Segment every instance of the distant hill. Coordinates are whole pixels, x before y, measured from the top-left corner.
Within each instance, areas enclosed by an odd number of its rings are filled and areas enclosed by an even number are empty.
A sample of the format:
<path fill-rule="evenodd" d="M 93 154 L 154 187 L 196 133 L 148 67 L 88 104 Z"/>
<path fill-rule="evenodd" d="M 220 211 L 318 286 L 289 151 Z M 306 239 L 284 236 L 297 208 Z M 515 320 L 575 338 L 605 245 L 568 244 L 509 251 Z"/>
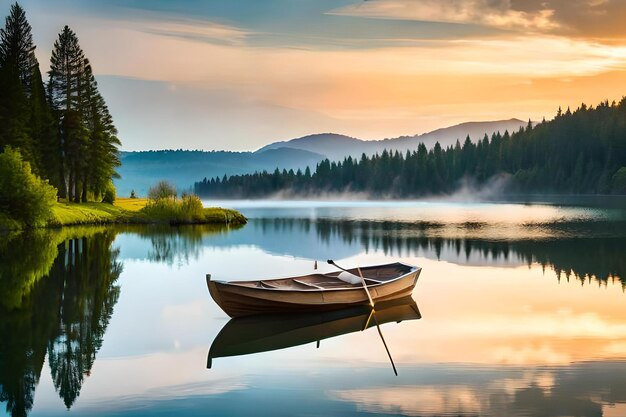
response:
<path fill-rule="evenodd" d="M 421 135 L 405 136 L 389 139 L 367 141 L 343 135 L 328 133 L 311 135 L 286 141 L 275 142 L 261 148 L 256 152 L 263 152 L 271 149 L 288 148 L 304 150 L 324 155 L 333 160 L 339 160 L 349 155 L 357 158 L 363 153 L 370 155 L 381 152 L 385 149 L 403 151 L 410 150 L 415 150 L 422 141 L 430 150 L 438 141 L 443 148 L 454 144 L 458 138 L 462 143 L 468 134 L 473 141 L 483 138 L 485 134 L 490 136 L 496 132 L 504 133 L 506 130 L 510 133 L 518 131 L 520 127 L 525 127 L 528 123 L 518 119 L 505 120 L 481 122 L 469 122 L 435 130 Z"/>
<path fill-rule="evenodd" d="M 180 191 L 191 189 L 194 182 L 205 177 L 211 177 L 255 172 L 265 170 L 272 171 L 276 168 L 295 169 L 308 166 L 314 167 L 325 156 L 305 150 L 284 148 L 253 153 L 249 152 L 166 150 L 158 151 L 122 152 L 121 157 L 122 165 L 117 169 L 122 178 L 115 180 L 118 196 L 128 196 L 133 189 L 140 195 L 145 195 L 148 188 L 160 179 L 165 179 L 174 183 Z"/>
<path fill-rule="evenodd" d="M 140 195 L 145 195 L 148 188 L 160 179 L 166 179 L 174 183 L 180 191 L 191 189 L 195 181 L 218 176 L 243 174 L 266 170 L 271 171 L 277 169 L 303 169 L 309 165 L 313 171 L 318 162 L 326 158 L 340 160 L 349 155 L 359 158 L 363 152 L 369 155 L 388 149 L 403 151 L 416 149 L 420 142 L 424 142 L 430 149 L 438 140 L 444 148 L 455 143 L 457 138 L 462 142 L 468 134 L 473 140 L 480 139 L 486 134 L 490 135 L 494 132 L 515 131 L 528 123 L 515 119 L 488 122 L 470 122 L 436 130 L 425 134 L 388 139 L 369 141 L 332 133 L 316 134 L 281 142 L 274 142 L 254 152 L 202 151 L 167 150 L 159 151 L 121 152 L 122 166 L 117 170 L 123 178 L 115 180 L 119 196 L 128 196 L 133 189 Z"/>
<path fill-rule="evenodd" d="M 213 198 L 312 198 L 322 196 L 339 196 L 347 193 L 374 198 L 412 198 L 458 194 L 471 196 L 513 194 L 622 194 L 626 191 L 626 97 L 619 103 L 604 101 L 594 108 L 582 105 L 574 111 L 559 112 L 554 119 L 515 132 L 496 135 L 479 143 L 465 142 L 462 146 L 428 150 L 423 144 L 411 153 L 385 152 L 354 161 L 350 159 L 338 163 L 325 160 L 319 163 L 312 175 L 295 175 L 288 173 L 231 176 L 224 181 L 199 181 L 194 186 L 194 191 L 201 196 Z M 416 139 L 407 138 L 408 143 Z"/>
<path fill-rule="evenodd" d="M 364 152 L 368 153 L 374 148 L 374 144 L 380 141 L 371 141 L 371 144 L 367 141 L 343 135 L 331 133 L 323 133 L 321 134 L 314 134 L 286 141 L 275 142 L 267 145 L 259 149 L 256 153 L 262 153 L 270 150 L 290 148 L 304 150 L 321 154 L 331 159 L 342 159 L 348 155 L 359 155 Z"/>

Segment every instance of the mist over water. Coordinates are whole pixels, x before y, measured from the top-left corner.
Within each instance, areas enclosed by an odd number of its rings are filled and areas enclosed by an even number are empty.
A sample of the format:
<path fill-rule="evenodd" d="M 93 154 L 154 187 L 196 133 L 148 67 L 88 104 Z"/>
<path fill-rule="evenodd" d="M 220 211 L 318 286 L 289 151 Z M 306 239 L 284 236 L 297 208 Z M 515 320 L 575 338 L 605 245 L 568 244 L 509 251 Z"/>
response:
<path fill-rule="evenodd" d="M 301 200 L 297 201 L 256 200 L 230 200 L 226 201 L 204 201 L 205 206 L 222 205 L 238 209 L 250 219 L 277 219 L 340 220 L 352 221 L 389 222 L 403 225 L 409 230 L 416 230 L 425 235 L 455 238 L 462 237 L 478 237 L 486 239 L 501 239 L 508 240 L 575 236 L 579 233 L 588 233 L 591 227 L 595 235 L 609 236 L 622 233 L 626 225 L 626 210 L 619 208 L 604 208 L 581 206 L 560 206 L 542 203 L 534 204 L 451 201 L 438 200 L 432 201 L 382 201 L 378 200 L 348 201 Z"/>
<path fill-rule="evenodd" d="M 267 201 L 280 201 L 288 204 L 294 201 L 315 201 L 338 202 L 380 201 L 399 200 L 432 202 L 437 201 L 460 202 L 479 202 L 505 199 L 511 194 L 506 192 L 511 182 L 511 174 L 501 173 L 490 178 L 483 183 L 479 183 L 471 178 L 463 178 L 453 192 L 439 195 L 428 195 L 417 198 L 403 198 L 393 184 L 389 184 L 389 190 L 383 193 L 379 192 L 375 193 L 360 191 L 353 191 L 349 189 L 340 192 L 334 191 L 330 192 L 322 191 L 303 193 L 301 189 L 295 189 L 287 188 L 261 199 Z"/>
<path fill-rule="evenodd" d="M 505 192 L 511 181 L 511 174 L 502 173 L 489 179 L 483 184 L 478 184 L 471 179 L 465 178 L 461 181 L 458 188 L 451 194 L 439 197 L 434 197 L 426 198 L 425 200 L 434 200 L 454 202 L 477 202 L 490 201 L 502 199 L 506 196 Z"/>

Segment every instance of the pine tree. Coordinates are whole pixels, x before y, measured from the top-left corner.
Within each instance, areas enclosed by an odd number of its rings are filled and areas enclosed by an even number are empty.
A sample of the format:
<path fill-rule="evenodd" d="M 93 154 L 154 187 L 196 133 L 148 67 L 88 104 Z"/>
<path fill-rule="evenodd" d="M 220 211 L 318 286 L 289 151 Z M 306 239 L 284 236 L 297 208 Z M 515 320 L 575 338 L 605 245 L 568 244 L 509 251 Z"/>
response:
<path fill-rule="evenodd" d="M 51 57 L 48 87 L 52 108 L 57 111 L 61 111 L 78 110 L 80 105 L 80 97 L 81 82 L 84 78 L 85 64 L 85 59 L 83 51 L 79 45 L 77 35 L 66 25 L 55 42 Z"/>
<path fill-rule="evenodd" d="M 3 91 L 0 95 L 0 149 L 7 145 L 19 149 L 24 157 L 31 165 L 36 172 L 38 171 L 37 152 L 28 128 L 29 124 L 29 105 L 28 101 L 31 91 L 31 85 L 33 70 L 37 63 L 34 54 L 34 48 L 30 26 L 26 19 L 25 13 L 21 6 L 16 3 L 11 6 L 10 13 L 5 22 L 5 27 L 0 30 L 0 91 Z"/>
<path fill-rule="evenodd" d="M 24 88 L 25 93 L 29 96 L 33 70 L 37 63 L 34 53 L 35 47 L 33 43 L 32 33 L 32 29 L 26 18 L 25 11 L 18 3 L 14 3 L 11 7 L 9 16 L 6 19 L 5 27 L 0 30 L 0 67 L 6 68 L 10 71 L 15 73 Z"/>
<path fill-rule="evenodd" d="M 38 63 L 34 69 L 31 82 L 31 95 L 29 100 L 30 114 L 29 127 L 30 135 L 36 148 L 37 165 L 39 168 L 36 172 L 49 180 L 52 185 L 59 189 L 62 183 L 59 174 L 62 161 L 62 155 L 52 113 L 47 100 L 45 88 Z"/>
<path fill-rule="evenodd" d="M 59 196 L 78 202 L 101 197 L 113 178 L 117 176 L 115 169 L 119 164 L 117 131 L 103 97 L 99 92 L 92 69 L 79 44 L 77 36 L 69 27 L 65 26 L 54 45 L 50 61 L 49 81 L 46 88 L 35 55 L 31 28 L 21 7 L 16 3 L 12 5 L 4 27 L 0 30 L 0 150 L 9 145 L 18 149 L 37 175 L 47 178 L 59 191 Z"/>
<path fill-rule="evenodd" d="M 89 132 L 88 151 L 85 155 L 85 172 L 83 172 L 81 181 L 82 185 L 81 200 L 86 201 L 88 191 L 95 196 L 99 196 L 103 194 L 112 177 L 118 176 L 114 168 L 120 165 L 117 148 L 121 143 L 117 137 L 117 132 L 105 102 L 98 90 L 97 83 L 93 74 L 91 65 L 85 59 L 85 69 L 82 83 L 84 90 L 81 96 L 81 109 L 85 124 Z"/>
<path fill-rule="evenodd" d="M 220 183 L 197 183 L 196 189 L 199 194 L 216 197 L 263 196 L 289 188 L 291 192 L 303 196 L 322 191 L 338 192 L 351 191 L 363 191 L 379 197 L 383 196 L 412 197 L 451 192 L 465 176 L 479 186 L 487 183 L 490 179 L 503 174 L 511 178 L 507 190 L 515 192 L 602 193 L 623 193 L 626 164 L 626 97 L 618 104 L 605 102 L 594 108 L 583 104 L 573 112 L 568 108 L 565 113 L 559 112 L 554 120 L 521 129 L 511 135 L 507 132 L 486 136 L 474 143 L 468 136 L 462 146 L 460 142 L 443 149 L 437 142 L 429 152 L 424 143 L 419 144 L 417 151 L 407 152 L 404 156 L 397 152 L 384 151 L 369 157 L 363 154 L 357 162 L 348 157 L 343 162 L 321 161 L 309 180 L 306 173 L 294 188 L 291 174 L 277 170 L 273 174 L 259 173 L 224 178 Z"/>
<path fill-rule="evenodd" d="M 119 166 L 118 149 L 120 142 L 111 116 L 104 100 L 98 89 L 91 65 L 85 56 L 79 44 L 77 36 L 69 27 L 65 26 L 54 46 L 51 58 L 48 89 L 51 103 L 59 122 L 59 145 L 63 159 L 60 169 L 60 176 L 67 185 L 67 197 L 74 201 L 86 201 L 89 196 L 99 198 L 104 192 L 112 177 L 116 177 L 115 167 Z"/>
<path fill-rule="evenodd" d="M 85 138 L 86 134 L 83 128 L 80 111 L 80 94 L 81 82 L 84 75 L 84 54 L 78 43 L 78 39 L 74 32 L 66 25 L 55 42 L 51 57 L 48 87 L 48 96 L 58 124 L 58 145 L 61 150 L 62 162 L 59 167 L 59 175 L 62 181 L 60 192 L 60 196 L 76 201 L 80 199 L 77 192 L 77 183 L 79 175 L 76 171 L 80 169 L 80 161 L 78 161 L 87 142 Z"/>

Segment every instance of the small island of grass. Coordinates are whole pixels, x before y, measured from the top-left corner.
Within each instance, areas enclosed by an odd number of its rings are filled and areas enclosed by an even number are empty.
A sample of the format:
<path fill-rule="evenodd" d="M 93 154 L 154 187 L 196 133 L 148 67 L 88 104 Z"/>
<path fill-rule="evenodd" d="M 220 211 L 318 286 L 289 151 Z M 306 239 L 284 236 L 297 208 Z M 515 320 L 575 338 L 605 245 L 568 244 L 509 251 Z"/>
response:
<path fill-rule="evenodd" d="M 154 204 L 148 198 L 119 198 L 112 204 L 92 202 L 80 203 L 73 203 L 59 202 L 52 208 L 53 214 L 47 225 L 53 227 L 76 225 L 119 223 L 124 224 L 169 224 L 175 225 L 184 224 L 220 224 L 241 225 L 248 221 L 242 214 L 235 210 L 216 207 L 205 208 L 201 207 L 194 212 L 186 212 L 181 208 L 177 209 L 178 205 L 182 206 L 184 203 L 170 202 L 170 210 L 161 209 L 157 210 L 153 208 Z"/>

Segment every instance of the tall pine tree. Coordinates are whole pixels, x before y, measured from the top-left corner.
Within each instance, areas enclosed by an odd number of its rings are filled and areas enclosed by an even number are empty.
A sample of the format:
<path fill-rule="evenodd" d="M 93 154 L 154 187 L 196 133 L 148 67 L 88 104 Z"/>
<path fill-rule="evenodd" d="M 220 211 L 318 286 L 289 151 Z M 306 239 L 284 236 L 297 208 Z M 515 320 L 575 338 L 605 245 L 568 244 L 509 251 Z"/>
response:
<path fill-rule="evenodd" d="M 10 15 L 6 18 L 5 27 L 0 30 L 0 66 L 10 69 L 18 78 L 24 88 L 27 95 L 30 95 L 30 87 L 33 70 L 37 63 L 34 53 L 35 47 L 33 43 L 32 33 L 32 29 L 26 18 L 25 11 L 19 4 L 16 3 L 11 6 Z"/>
<path fill-rule="evenodd" d="M 98 195 L 103 194 L 112 177 L 118 176 L 114 168 L 120 165 L 117 148 L 121 144 L 117 136 L 117 132 L 105 101 L 100 93 L 90 64 L 86 59 L 83 85 L 85 90 L 81 96 L 81 107 L 85 125 L 89 131 L 88 150 L 85 159 L 89 170 L 83 173 L 82 186 L 82 198 L 84 202 L 88 192 Z"/>
<path fill-rule="evenodd" d="M 51 56 L 48 85 L 46 89 L 35 55 L 31 27 L 21 6 L 15 2 L 11 8 L 4 27 L 0 29 L 0 152 L 7 144 L 19 150 L 25 160 L 29 162 L 35 173 L 48 179 L 59 191 L 59 196 L 75 202 L 101 198 L 113 177 L 117 176 L 115 169 L 119 164 L 117 131 L 105 102 L 99 91 L 92 69 L 79 44 L 77 36 L 68 26 L 64 27 L 55 43 Z"/>
<path fill-rule="evenodd" d="M 9 15 L 5 21 L 5 27 L 0 29 L 0 91 L 3 91 L 0 95 L 0 148 L 9 145 L 19 149 L 26 160 L 30 162 L 32 167 L 37 171 L 37 152 L 28 128 L 29 124 L 29 100 L 33 70 L 37 63 L 34 54 L 34 47 L 32 38 L 31 27 L 26 19 L 25 13 L 22 7 L 16 3 L 11 6 Z"/>
<path fill-rule="evenodd" d="M 78 171 L 81 164 L 80 157 L 86 150 L 87 141 L 86 137 L 87 133 L 83 127 L 80 112 L 80 98 L 81 82 L 84 77 L 84 54 L 79 45 L 77 35 L 66 25 L 55 42 L 51 56 L 48 87 L 48 96 L 53 110 L 58 121 L 58 144 L 62 158 L 62 162 L 59 167 L 59 176 L 62 181 L 60 192 L 60 197 L 66 197 L 70 200 L 78 201 L 80 197 L 78 191 Z"/>
<path fill-rule="evenodd" d="M 85 201 L 91 196 L 96 198 L 102 195 L 113 177 L 118 176 L 114 168 L 119 165 L 118 148 L 120 144 L 113 121 L 105 102 L 98 89 L 91 65 L 84 55 L 76 34 L 66 25 L 54 45 L 49 74 L 48 93 L 51 105 L 59 121 L 58 143 L 63 162 L 59 167 L 59 177 L 64 179 L 65 191 L 68 199 L 75 201 Z"/>

